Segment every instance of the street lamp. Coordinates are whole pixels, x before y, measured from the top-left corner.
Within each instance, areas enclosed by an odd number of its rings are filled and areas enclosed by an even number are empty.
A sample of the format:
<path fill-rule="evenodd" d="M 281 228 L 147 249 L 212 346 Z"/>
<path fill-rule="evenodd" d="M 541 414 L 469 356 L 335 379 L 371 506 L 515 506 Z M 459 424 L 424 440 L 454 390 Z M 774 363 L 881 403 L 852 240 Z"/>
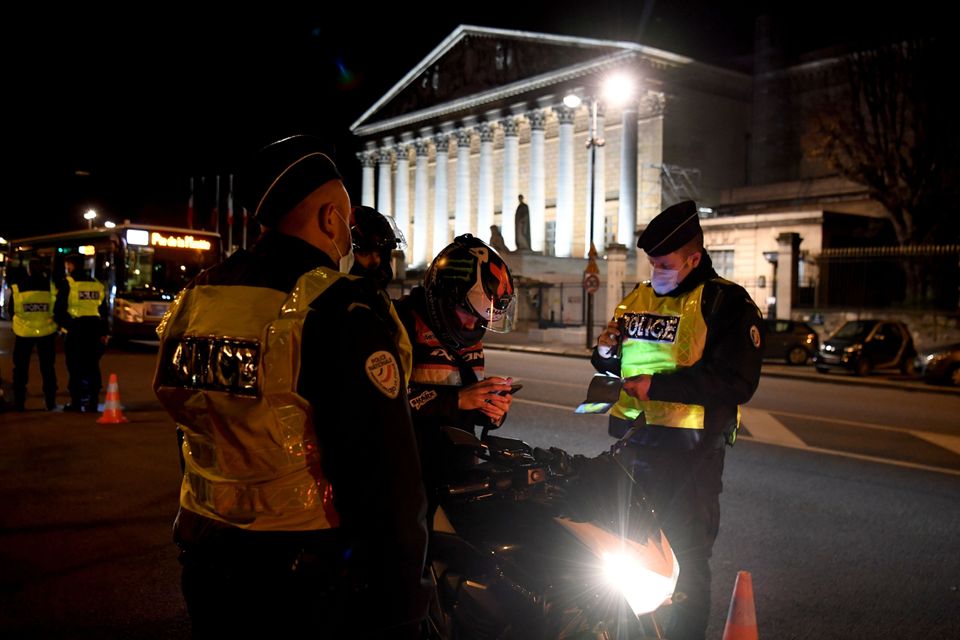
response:
<path fill-rule="evenodd" d="M 590 96 L 590 116 L 589 131 L 586 146 L 589 152 L 589 232 L 590 248 L 588 254 L 589 260 L 584 272 L 584 287 L 587 297 L 585 344 L 588 349 L 593 347 L 594 295 L 599 287 L 599 269 L 596 262 L 597 252 L 595 245 L 594 231 L 596 176 L 596 149 L 605 145 L 604 138 L 597 138 L 598 97 Z M 618 73 L 605 79 L 602 85 L 602 93 L 606 103 L 619 106 L 627 102 L 633 96 L 633 83 L 629 76 Z M 582 99 L 574 92 L 564 97 L 563 102 L 566 107 L 574 109 L 580 106 Z"/>
<path fill-rule="evenodd" d="M 90 209 L 85 212 L 83 216 L 88 222 L 88 228 L 92 229 L 93 225 L 93 220 L 97 217 L 97 213 L 92 209 Z"/>

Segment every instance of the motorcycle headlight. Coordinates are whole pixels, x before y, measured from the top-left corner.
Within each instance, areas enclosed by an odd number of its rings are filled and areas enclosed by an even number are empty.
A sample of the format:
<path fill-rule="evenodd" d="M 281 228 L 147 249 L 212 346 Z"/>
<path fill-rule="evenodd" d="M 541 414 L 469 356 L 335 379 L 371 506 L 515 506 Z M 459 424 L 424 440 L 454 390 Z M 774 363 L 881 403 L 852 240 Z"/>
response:
<path fill-rule="evenodd" d="M 845 348 L 843 352 L 850 354 L 858 352 L 862 349 L 862 344 L 858 343 Z"/>
<path fill-rule="evenodd" d="M 603 572 L 608 584 L 616 589 L 621 593 L 636 616 L 654 611 L 672 597 L 679 573 L 679 565 L 661 533 L 662 538 L 659 545 L 661 552 L 665 549 L 666 553 L 657 553 L 659 566 L 651 566 L 651 554 L 632 547 L 636 543 L 628 543 L 618 551 L 603 554 Z M 650 545 L 658 545 L 651 539 L 646 543 Z"/>

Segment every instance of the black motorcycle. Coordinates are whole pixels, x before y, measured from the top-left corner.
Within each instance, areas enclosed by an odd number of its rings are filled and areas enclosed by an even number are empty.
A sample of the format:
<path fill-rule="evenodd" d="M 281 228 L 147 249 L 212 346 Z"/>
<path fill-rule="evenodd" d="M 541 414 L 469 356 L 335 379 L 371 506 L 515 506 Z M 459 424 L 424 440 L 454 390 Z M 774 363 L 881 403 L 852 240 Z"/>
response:
<path fill-rule="evenodd" d="M 428 615 L 431 639 L 626 639 L 662 637 L 660 620 L 670 605 L 680 568 L 667 540 L 628 472 L 618 463 L 617 448 L 594 458 L 570 456 L 561 450 L 532 448 L 520 440 L 485 435 L 480 439 L 462 430 L 443 429 L 442 465 L 432 494 L 435 510 L 427 560 L 437 589 Z"/>

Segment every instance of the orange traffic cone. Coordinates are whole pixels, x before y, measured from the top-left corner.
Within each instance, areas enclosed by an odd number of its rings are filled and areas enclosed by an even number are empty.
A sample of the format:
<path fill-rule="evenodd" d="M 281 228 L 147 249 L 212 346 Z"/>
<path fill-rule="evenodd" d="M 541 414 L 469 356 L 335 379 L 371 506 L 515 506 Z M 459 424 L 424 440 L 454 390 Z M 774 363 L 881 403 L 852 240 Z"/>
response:
<path fill-rule="evenodd" d="M 117 375 L 111 372 L 109 379 L 104 408 L 103 413 L 97 422 L 103 424 L 112 424 L 125 423 L 130 421 L 122 414 L 120 403 Z"/>
<path fill-rule="evenodd" d="M 751 574 L 746 571 L 740 571 L 737 575 L 722 639 L 723 640 L 758 640 L 758 631 L 757 627 Z"/>

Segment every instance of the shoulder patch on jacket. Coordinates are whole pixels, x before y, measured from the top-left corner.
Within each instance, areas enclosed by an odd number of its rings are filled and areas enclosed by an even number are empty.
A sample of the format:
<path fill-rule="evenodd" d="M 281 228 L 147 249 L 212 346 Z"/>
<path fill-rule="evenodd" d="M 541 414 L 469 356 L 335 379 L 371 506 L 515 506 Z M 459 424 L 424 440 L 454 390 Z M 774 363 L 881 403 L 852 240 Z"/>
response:
<path fill-rule="evenodd" d="M 373 385 L 382 393 L 390 399 L 396 399 L 399 393 L 402 377 L 396 360 L 390 352 L 381 350 L 375 352 L 368 357 L 365 363 L 365 370 Z"/>

